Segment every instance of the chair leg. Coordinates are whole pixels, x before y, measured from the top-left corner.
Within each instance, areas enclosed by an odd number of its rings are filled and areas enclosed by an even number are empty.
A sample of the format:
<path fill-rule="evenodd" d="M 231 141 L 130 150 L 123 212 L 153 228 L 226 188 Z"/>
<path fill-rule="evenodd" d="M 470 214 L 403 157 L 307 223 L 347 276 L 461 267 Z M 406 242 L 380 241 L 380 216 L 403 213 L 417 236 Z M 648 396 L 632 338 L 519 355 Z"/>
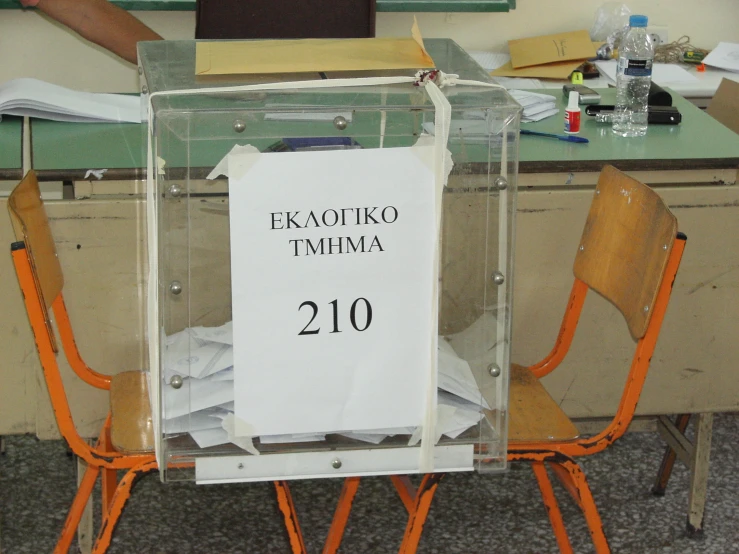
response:
<path fill-rule="evenodd" d="M 578 464 L 574 460 L 562 457 L 555 462 L 549 461 L 550 466 L 566 488 L 572 495 L 582 510 L 597 554 L 610 554 L 610 548 L 604 533 L 602 523 L 589 486 L 584 473 Z"/>
<path fill-rule="evenodd" d="M 274 481 L 274 485 L 275 489 L 279 508 L 283 516 L 285 526 L 288 536 L 293 554 L 305 554 L 307 553 L 293 501 L 290 492 L 287 481 Z"/>
<path fill-rule="evenodd" d="M 687 529 L 688 535 L 692 537 L 699 537 L 703 535 L 703 522 L 706 498 L 712 434 L 713 413 L 700 413 L 697 417 L 695 428 L 695 436 L 693 450 L 693 457 L 691 465 L 691 472 Z"/>
<path fill-rule="evenodd" d="M 339 549 L 345 530 L 352 507 L 353 501 L 360 483 L 360 477 L 350 477 L 345 479 L 341 494 L 323 550 L 323 554 L 335 554 Z"/>
<path fill-rule="evenodd" d="M 569 540 L 560 509 L 555 496 L 551 483 L 547 474 L 546 468 L 543 462 L 532 462 L 532 468 L 538 484 L 547 513 L 561 554 L 573 554 L 572 546 Z"/>
<path fill-rule="evenodd" d="M 117 470 L 113 469 L 101 468 L 101 475 L 102 503 L 102 517 L 104 518 L 107 514 L 118 484 L 117 474 Z M 103 451 L 113 451 L 110 435 L 110 417 L 106 421 L 101 434 L 100 446 Z"/>
<path fill-rule="evenodd" d="M 97 539 L 93 548 L 93 554 L 104 554 L 107 550 L 110 544 L 115 527 L 122 513 L 124 507 L 130 496 L 132 487 L 139 477 L 149 472 L 157 469 L 157 464 L 155 460 L 151 460 L 139 464 L 128 470 L 119 483 L 113 496 L 107 514 L 103 517 Z"/>
<path fill-rule="evenodd" d="M 666 448 L 655 482 L 652 488 L 652 494 L 659 496 L 664 496 L 666 488 L 672 472 L 677 455 L 674 449 L 669 444 Z M 684 434 L 690 420 L 691 414 L 681 414 L 676 417 L 675 425 L 679 432 Z"/>
<path fill-rule="evenodd" d="M 84 512 L 98 476 L 99 471 L 98 467 L 88 465 L 83 477 L 79 484 L 77 492 L 71 505 L 61 533 L 56 546 L 54 550 L 54 554 L 67 554 Z"/>
<path fill-rule="evenodd" d="M 413 510 L 415 499 L 417 493 L 415 488 L 407 475 L 391 475 L 391 480 L 396 489 L 401 500 L 409 513 Z"/>
<path fill-rule="evenodd" d="M 429 512 L 432 500 L 439 483 L 445 474 L 441 473 L 433 473 L 429 474 L 425 474 L 416 494 L 414 503 L 413 510 L 409 512 L 409 516 L 404 537 L 399 550 L 399 554 L 415 554 L 420 541 L 424 525 Z"/>

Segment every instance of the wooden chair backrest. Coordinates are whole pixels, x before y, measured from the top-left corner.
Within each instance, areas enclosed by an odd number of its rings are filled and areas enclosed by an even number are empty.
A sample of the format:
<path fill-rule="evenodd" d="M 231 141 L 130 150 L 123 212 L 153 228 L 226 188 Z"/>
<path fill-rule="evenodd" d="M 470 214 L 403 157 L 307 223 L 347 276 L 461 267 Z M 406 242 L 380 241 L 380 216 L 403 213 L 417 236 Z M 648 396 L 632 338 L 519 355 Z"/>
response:
<path fill-rule="evenodd" d="M 631 336 L 636 340 L 642 338 L 646 332 L 654 304 L 677 233 L 677 220 L 656 192 L 611 166 L 605 166 L 601 173 L 582 237 L 574 266 L 575 276 L 615 305 L 625 317 Z"/>
<path fill-rule="evenodd" d="M 313 38 L 367 38 L 375 36 L 376 0 L 196 0 L 196 39 L 290 39 Z"/>
<path fill-rule="evenodd" d="M 48 309 L 61 292 L 64 284 L 62 271 L 57 255 L 54 241 L 49 225 L 35 173 L 30 171 L 12 192 L 8 199 L 8 207 L 16 239 L 24 242 L 44 314 L 48 332 L 55 351 L 56 343 L 48 314 Z"/>

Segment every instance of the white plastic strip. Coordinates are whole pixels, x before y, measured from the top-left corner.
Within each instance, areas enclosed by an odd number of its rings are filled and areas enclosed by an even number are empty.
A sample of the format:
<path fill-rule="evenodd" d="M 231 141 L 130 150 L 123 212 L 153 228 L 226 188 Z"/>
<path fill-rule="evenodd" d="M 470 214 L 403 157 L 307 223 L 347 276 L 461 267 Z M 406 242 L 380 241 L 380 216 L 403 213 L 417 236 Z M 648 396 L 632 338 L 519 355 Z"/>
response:
<path fill-rule="evenodd" d="M 256 482 L 272 480 L 387 475 L 401 473 L 406 474 L 425 473 L 418 470 L 418 452 L 413 448 L 384 448 L 338 451 L 331 451 L 273 454 L 264 454 L 260 456 L 238 456 L 204 457 L 197 458 L 195 462 L 195 479 L 197 484 L 214 484 L 244 482 Z M 439 446 L 432 448 L 433 466 L 439 471 L 448 472 L 473 470 L 473 444 Z"/>

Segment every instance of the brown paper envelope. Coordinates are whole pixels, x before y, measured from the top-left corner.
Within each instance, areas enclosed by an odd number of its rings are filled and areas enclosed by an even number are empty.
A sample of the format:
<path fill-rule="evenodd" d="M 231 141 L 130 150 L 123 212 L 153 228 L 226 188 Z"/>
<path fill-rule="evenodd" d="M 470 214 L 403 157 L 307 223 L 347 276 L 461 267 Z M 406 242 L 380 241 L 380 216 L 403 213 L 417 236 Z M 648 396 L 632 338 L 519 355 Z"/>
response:
<path fill-rule="evenodd" d="M 545 64 L 517 69 L 513 68 L 510 62 L 491 72 L 490 75 L 495 76 L 530 78 L 559 79 L 567 79 L 572 72 L 581 65 L 584 60 L 571 61 Z"/>
<path fill-rule="evenodd" d="M 234 74 L 262 74 L 304 72 L 397 69 L 412 68 L 434 68 L 434 62 L 416 38 L 327 39 L 198 42 L 196 46 L 196 75 Z"/>
<path fill-rule="evenodd" d="M 523 67 L 573 60 L 580 60 L 595 57 L 596 52 L 587 30 L 523 39 L 512 40 L 508 42 L 511 58 L 512 67 L 516 69 Z"/>

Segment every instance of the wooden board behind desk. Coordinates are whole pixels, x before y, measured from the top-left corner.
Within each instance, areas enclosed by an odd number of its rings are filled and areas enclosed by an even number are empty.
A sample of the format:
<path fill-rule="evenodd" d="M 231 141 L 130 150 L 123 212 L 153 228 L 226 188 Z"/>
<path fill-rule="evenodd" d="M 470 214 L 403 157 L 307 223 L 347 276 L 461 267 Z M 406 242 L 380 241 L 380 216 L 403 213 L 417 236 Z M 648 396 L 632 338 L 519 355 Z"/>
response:
<path fill-rule="evenodd" d="M 739 334 L 739 261 L 739 188 L 736 183 L 739 160 L 739 137 L 682 99 L 675 99 L 685 121 L 679 128 L 651 127 L 646 139 L 615 139 L 608 130 L 585 118 L 581 135 L 592 139 L 588 146 L 532 137 L 521 138 L 514 307 L 513 360 L 527 365 L 546 355 L 555 338 L 572 281 L 571 267 L 600 167 L 610 162 L 654 187 L 667 200 L 689 238 L 682 265 L 639 408 L 640 414 L 739 410 L 739 381 L 735 377 L 736 338 Z M 60 245 L 58 253 L 67 276 L 67 299 L 81 352 L 95 366 L 106 362 L 105 371 L 117 372 L 143 363 L 143 279 L 145 267 L 142 215 L 140 159 L 107 160 L 101 126 L 89 143 L 82 131 L 76 133 L 75 151 L 87 153 L 81 161 L 66 153 L 64 124 L 34 125 L 34 159 L 41 174 L 53 180 L 72 179 L 79 200 L 48 203 L 52 228 Z M 573 361 L 545 379 L 546 386 L 572 417 L 582 418 L 606 416 L 615 413 L 632 346 L 622 318 L 594 293 L 586 302 L 581 329 L 573 347 Z M 5 308 L 0 324 L 4 355 L 0 360 L 0 433 L 36 432 L 46 438 L 54 435 L 55 430 L 34 347 L 8 256 L 0 257 L 0 274 L 9 277 L 0 302 Z M 66 376 L 76 415 L 89 435 L 97 432 L 106 406 L 72 375 Z M 526 127 L 560 133 L 563 118 L 556 116 Z M 143 152 L 131 135 L 143 136 L 131 129 L 116 152 Z M 83 168 L 109 168 L 102 180 L 82 181 Z M 0 241 L 11 242 L 8 219 L 0 215 Z M 594 315 L 605 310 L 606 322 L 595 324 Z M 123 131 L 109 128 L 107 137 L 117 144 L 115 136 Z"/>

